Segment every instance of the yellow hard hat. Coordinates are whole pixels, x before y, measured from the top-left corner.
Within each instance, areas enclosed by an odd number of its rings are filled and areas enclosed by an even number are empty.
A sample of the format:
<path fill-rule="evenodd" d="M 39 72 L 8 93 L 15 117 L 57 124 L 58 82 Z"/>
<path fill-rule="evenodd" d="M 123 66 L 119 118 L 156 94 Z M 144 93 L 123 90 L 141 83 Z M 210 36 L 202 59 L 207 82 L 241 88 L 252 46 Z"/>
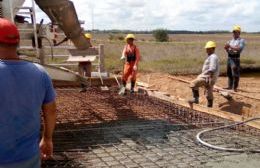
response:
<path fill-rule="evenodd" d="M 239 25 L 235 25 L 234 27 L 233 25 L 233 31 L 237 31 L 241 32 L 241 27 Z"/>
<path fill-rule="evenodd" d="M 130 39 L 135 39 L 135 38 L 134 34 L 127 34 L 127 37 L 126 35 L 125 40 Z"/>
<path fill-rule="evenodd" d="M 85 36 L 86 38 L 91 39 L 92 37 L 92 35 L 90 33 L 86 33 Z"/>
<path fill-rule="evenodd" d="M 212 48 L 216 48 L 216 43 L 213 41 L 208 41 L 205 46 L 205 49 Z"/>

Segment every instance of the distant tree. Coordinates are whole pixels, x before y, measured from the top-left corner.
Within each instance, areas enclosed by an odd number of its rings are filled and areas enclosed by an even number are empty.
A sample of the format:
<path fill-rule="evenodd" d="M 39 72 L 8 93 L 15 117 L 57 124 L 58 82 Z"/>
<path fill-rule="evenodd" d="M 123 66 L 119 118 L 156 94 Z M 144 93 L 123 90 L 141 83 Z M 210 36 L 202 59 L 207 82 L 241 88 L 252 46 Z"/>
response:
<path fill-rule="evenodd" d="M 161 42 L 165 42 L 169 41 L 169 38 L 167 30 L 163 29 L 158 29 L 153 31 L 153 35 L 156 41 Z"/>
<path fill-rule="evenodd" d="M 118 40 L 123 41 L 124 40 L 124 36 L 123 35 L 119 35 L 117 38 Z"/>
<path fill-rule="evenodd" d="M 123 41 L 124 40 L 124 36 L 120 34 L 119 35 L 110 33 L 108 39 L 111 41 L 116 40 Z"/>
<path fill-rule="evenodd" d="M 113 34 L 109 34 L 109 37 L 108 38 L 110 41 L 114 39 L 114 35 Z"/>

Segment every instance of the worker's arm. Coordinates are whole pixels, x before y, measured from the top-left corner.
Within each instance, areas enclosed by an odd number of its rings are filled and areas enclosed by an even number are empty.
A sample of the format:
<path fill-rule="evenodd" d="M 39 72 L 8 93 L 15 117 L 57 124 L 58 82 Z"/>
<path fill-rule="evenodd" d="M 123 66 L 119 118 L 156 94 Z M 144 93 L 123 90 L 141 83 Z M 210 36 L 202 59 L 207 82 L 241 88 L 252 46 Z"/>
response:
<path fill-rule="evenodd" d="M 217 70 L 218 63 L 218 59 L 217 56 L 211 56 L 209 60 L 209 69 L 208 70 L 204 72 L 204 74 L 209 76 L 211 79 L 213 76 L 213 75 Z"/>
<path fill-rule="evenodd" d="M 55 101 L 42 105 L 43 119 L 43 130 L 41 142 L 40 141 L 41 156 L 43 160 L 49 159 L 52 156 L 53 152 L 53 134 L 55 126 L 56 120 L 56 105 Z"/>
<path fill-rule="evenodd" d="M 136 47 L 136 57 L 135 66 L 138 66 L 139 62 L 141 58 L 140 52 L 138 47 Z"/>
<path fill-rule="evenodd" d="M 225 48 L 228 53 L 231 49 L 231 51 L 241 53 L 245 46 L 245 40 L 244 39 L 240 39 L 239 44 L 235 46 L 231 46 L 228 42 L 225 46 Z"/>
<path fill-rule="evenodd" d="M 228 51 L 230 47 L 230 43 L 229 45 L 230 42 L 229 41 L 225 44 L 224 48 L 228 53 Z"/>
<path fill-rule="evenodd" d="M 230 46 L 229 47 L 232 51 L 239 52 L 241 51 L 241 47 L 239 46 L 232 46 L 234 47 Z"/>
<path fill-rule="evenodd" d="M 125 46 L 122 52 L 121 58 L 119 59 L 124 60 L 126 59 L 126 50 L 127 46 Z"/>
<path fill-rule="evenodd" d="M 230 46 L 230 48 L 231 50 L 239 52 L 239 53 L 242 52 L 243 48 L 244 50 L 245 44 L 245 40 L 244 39 L 240 39 L 239 42 L 240 43 L 236 46 L 232 46 L 234 47 Z"/>
<path fill-rule="evenodd" d="M 52 138 L 55 126 L 56 118 L 56 105 L 55 100 L 56 96 L 55 92 L 50 76 L 44 70 L 43 75 L 43 81 L 45 88 L 45 96 L 42 103 L 43 123 L 43 127 L 42 138 L 40 142 L 40 147 L 41 153 L 40 153 L 43 160 L 50 159 L 53 153 L 53 145 Z"/>

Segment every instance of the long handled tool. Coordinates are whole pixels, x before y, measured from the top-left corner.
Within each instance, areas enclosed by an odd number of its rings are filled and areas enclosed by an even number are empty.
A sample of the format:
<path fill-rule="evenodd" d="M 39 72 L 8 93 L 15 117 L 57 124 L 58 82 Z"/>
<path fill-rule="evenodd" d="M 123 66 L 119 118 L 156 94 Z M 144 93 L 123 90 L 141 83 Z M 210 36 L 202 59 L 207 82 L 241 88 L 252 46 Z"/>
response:
<path fill-rule="evenodd" d="M 120 90 L 119 90 L 118 94 L 122 96 L 126 94 L 126 86 L 121 85 L 123 86 L 119 85 Z M 124 63 L 123 65 L 122 71 L 124 74 Z M 125 63 L 125 59 L 126 58 L 122 59 L 124 57 L 121 57 L 121 60 L 124 60 Z M 123 79 L 122 78 L 122 80 L 123 80 Z M 118 83 L 119 83 L 119 82 L 118 81 Z"/>

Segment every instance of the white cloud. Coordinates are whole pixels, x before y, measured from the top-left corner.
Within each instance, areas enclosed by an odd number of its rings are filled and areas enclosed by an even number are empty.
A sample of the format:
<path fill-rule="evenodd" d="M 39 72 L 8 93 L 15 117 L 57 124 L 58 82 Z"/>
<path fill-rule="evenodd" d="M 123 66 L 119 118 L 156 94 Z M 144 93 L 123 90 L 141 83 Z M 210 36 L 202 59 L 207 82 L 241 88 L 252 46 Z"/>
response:
<path fill-rule="evenodd" d="M 247 31 L 260 31 L 259 17 L 260 13 L 259 9 L 260 7 L 260 2 L 256 0 L 184 0 L 117 0 L 71 0 L 73 1 L 79 17 L 82 20 L 86 20 L 85 28 L 90 30 L 92 21 L 91 12 L 93 8 L 94 27 L 98 29 L 122 29 L 145 30 L 149 30 L 159 28 L 164 28 L 176 30 L 184 29 L 187 30 L 228 30 L 235 24 L 239 24 Z M 38 19 L 45 16 L 41 12 L 37 12 Z M 30 0 L 26 0 L 26 4 L 29 4 Z"/>

